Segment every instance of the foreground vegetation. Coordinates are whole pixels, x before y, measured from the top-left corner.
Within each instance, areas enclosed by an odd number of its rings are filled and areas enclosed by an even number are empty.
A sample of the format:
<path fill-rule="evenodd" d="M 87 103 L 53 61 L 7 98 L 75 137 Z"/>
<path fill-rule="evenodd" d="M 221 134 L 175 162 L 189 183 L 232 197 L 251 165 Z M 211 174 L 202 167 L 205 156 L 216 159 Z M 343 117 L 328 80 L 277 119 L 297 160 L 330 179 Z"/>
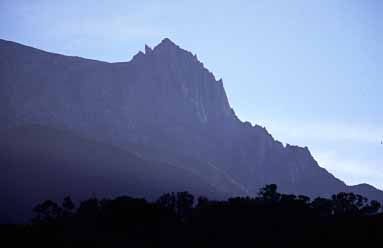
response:
<path fill-rule="evenodd" d="M 383 216 L 380 203 L 376 201 L 369 201 L 362 196 L 351 193 L 340 193 L 333 195 L 331 199 L 319 198 L 312 200 L 305 196 L 278 194 L 276 185 L 266 185 L 255 198 L 245 197 L 230 198 L 226 201 L 214 201 L 201 197 L 195 200 L 193 195 L 185 192 L 163 194 L 156 202 L 124 196 L 113 199 L 100 199 L 92 198 L 81 202 L 77 208 L 70 198 L 66 197 L 61 205 L 49 200 L 37 205 L 33 211 L 37 214 L 30 225 L 1 225 L 4 243 L 6 238 L 15 246 L 20 244 L 56 247 L 87 246 L 100 247 L 239 247 L 243 246 L 262 247 L 331 246 L 338 245 L 343 247 L 347 245 L 363 247 L 383 244 Z"/>

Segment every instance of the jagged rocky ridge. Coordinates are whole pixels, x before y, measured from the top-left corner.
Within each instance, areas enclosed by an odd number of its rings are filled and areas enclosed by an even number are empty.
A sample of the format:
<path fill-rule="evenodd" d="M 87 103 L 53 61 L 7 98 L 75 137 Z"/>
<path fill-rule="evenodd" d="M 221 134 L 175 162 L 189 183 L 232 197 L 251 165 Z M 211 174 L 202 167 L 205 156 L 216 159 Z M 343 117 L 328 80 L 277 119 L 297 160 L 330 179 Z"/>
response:
<path fill-rule="evenodd" d="M 7 41 L 0 40 L 0 116 L 2 120 L 0 127 L 4 130 L 18 126 L 33 124 L 68 130 L 78 135 L 127 150 L 147 159 L 183 168 L 226 195 L 255 195 L 260 187 L 268 183 L 277 183 L 281 191 L 312 196 L 327 196 L 338 191 L 351 191 L 363 194 L 372 199 L 383 199 L 383 192 L 367 185 L 348 186 L 319 166 L 307 148 L 288 145 L 284 146 L 270 135 L 265 128 L 239 120 L 229 103 L 221 80 L 217 80 L 193 54 L 180 48 L 169 39 L 165 39 L 153 49 L 145 45 L 145 52 L 138 52 L 130 62 L 110 63 L 50 53 Z"/>

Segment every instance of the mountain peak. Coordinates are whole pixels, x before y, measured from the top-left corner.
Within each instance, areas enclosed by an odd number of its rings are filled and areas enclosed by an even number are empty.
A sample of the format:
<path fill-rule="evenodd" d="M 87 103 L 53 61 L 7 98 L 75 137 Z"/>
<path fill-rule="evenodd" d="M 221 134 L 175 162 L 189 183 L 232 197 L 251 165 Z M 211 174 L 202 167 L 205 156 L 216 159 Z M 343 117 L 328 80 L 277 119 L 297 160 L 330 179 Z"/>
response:
<path fill-rule="evenodd" d="M 154 46 L 154 50 L 167 50 L 169 51 L 174 50 L 172 51 L 182 49 L 180 47 L 168 38 L 164 38 L 155 48 Z"/>
<path fill-rule="evenodd" d="M 161 42 L 160 44 L 168 45 L 173 46 L 177 46 L 175 43 L 168 38 L 164 38 Z"/>

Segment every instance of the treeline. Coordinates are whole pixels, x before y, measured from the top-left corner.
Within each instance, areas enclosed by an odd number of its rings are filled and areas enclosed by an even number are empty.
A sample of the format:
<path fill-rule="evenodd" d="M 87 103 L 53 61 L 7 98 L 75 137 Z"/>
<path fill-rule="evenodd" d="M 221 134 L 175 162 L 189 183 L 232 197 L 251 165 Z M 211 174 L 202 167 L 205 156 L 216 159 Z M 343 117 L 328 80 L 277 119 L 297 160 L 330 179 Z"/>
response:
<path fill-rule="evenodd" d="M 58 246 L 66 247 L 88 245 L 107 247 L 211 247 L 233 247 L 244 246 L 277 247 L 308 246 L 359 245 L 364 248 L 367 244 L 383 244 L 383 216 L 380 203 L 376 201 L 369 201 L 363 196 L 351 193 L 340 193 L 333 195 L 331 199 L 319 198 L 312 200 L 308 196 L 277 193 L 277 185 L 271 184 L 261 189 L 258 197 L 237 197 L 222 201 L 215 201 L 202 197 L 196 198 L 187 192 L 171 193 L 164 194 L 154 202 L 149 202 L 143 199 L 124 196 L 113 199 L 101 199 L 93 198 L 83 201 L 76 207 L 70 197 L 66 197 L 61 204 L 48 200 L 39 204 L 33 209 L 36 215 L 31 224 L 20 228 L 14 228 L 12 234 L 21 237 L 16 242 L 38 243 L 39 245 Z"/>

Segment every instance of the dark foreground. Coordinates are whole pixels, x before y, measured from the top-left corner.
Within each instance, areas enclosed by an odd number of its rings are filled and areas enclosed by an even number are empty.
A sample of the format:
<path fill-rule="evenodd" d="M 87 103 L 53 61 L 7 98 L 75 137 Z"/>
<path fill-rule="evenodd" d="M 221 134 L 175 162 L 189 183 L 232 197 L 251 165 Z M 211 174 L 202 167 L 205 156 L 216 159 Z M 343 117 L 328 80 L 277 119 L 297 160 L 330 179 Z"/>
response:
<path fill-rule="evenodd" d="M 36 216 L 30 225 L 2 225 L 0 232 L 2 243 L 10 247 L 22 245 L 26 247 L 97 247 L 295 247 L 299 246 L 310 247 L 366 247 L 373 245 L 380 248 L 383 243 L 383 216 L 379 202 L 374 201 L 368 202 L 367 198 L 350 193 L 339 193 L 330 199 L 318 198 L 311 200 L 305 196 L 278 194 L 275 185 L 267 185 L 261 191 L 258 198 L 232 198 L 226 201 L 212 201 L 202 197 L 195 200 L 193 196 L 186 192 L 165 194 L 155 202 L 148 202 L 144 199 L 125 197 L 99 200 L 94 198 L 81 202 L 78 209 L 68 196 L 60 205 L 48 200 L 38 205 L 34 209 Z"/>

